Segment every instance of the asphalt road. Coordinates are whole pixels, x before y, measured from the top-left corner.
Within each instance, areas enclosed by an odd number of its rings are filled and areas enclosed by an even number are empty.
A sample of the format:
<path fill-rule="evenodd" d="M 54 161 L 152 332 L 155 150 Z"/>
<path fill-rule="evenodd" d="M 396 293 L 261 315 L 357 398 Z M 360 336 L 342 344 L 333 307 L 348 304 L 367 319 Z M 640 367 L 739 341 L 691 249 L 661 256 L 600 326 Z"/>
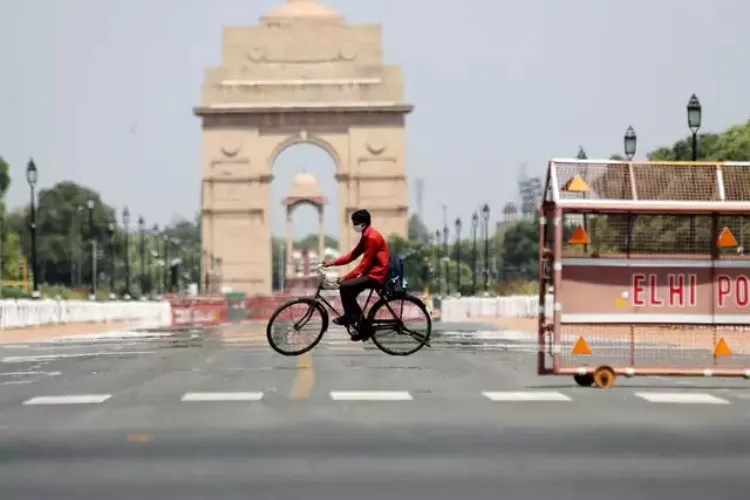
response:
<path fill-rule="evenodd" d="M 644 379 L 622 380 L 611 390 L 581 389 L 566 378 L 536 378 L 530 346 L 507 336 L 492 340 L 488 334 L 473 344 L 460 335 L 447 337 L 434 348 L 407 358 L 394 358 L 332 336 L 309 356 L 282 358 L 263 345 L 255 335 L 230 339 L 189 333 L 137 339 L 129 337 L 0 347 L 0 499 L 204 499 L 208 498 L 309 499 L 446 499 L 464 498 L 555 499 L 746 498 L 750 487 L 750 384 L 745 381 Z"/>

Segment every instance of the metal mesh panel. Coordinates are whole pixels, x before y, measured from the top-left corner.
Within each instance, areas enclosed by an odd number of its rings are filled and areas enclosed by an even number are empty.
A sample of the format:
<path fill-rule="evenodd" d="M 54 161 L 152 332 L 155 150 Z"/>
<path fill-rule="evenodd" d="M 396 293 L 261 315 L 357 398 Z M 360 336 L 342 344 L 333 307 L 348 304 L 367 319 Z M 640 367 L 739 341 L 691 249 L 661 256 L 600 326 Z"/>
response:
<path fill-rule="evenodd" d="M 564 325 L 561 330 L 562 342 L 561 362 L 563 367 L 590 365 L 595 366 L 605 365 L 643 367 L 680 367 L 731 368 L 750 367 L 750 326 L 721 327 L 678 325 L 645 325 L 627 326 L 591 324 L 587 325 Z M 583 338 L 591 350 L 591 355 L 577 355 L 570 353 L 578 338 Z M 713 350 L 719 340 L 724 339 L 732 355 L 713 357 Z"/>
<path fill-rule="evenodd" d="M 554 161 L 560 200 L 586 199 L 591 200 L 689 201 L 722 201 L 719 184 L 723 184 L 725 201 L 750 201 L 750 163 L 726 165 L 721 163 L 707 164 L 649 162 L 614 162 L 610 163 L 569 160 Z M 578 189 L 568 190 L 569 183 L 578 176 L 588 188 L 583 191 Z M 721 179 L 718 174 L 719 168 L 722 173 Z"/>
<path fill-rule="evenodd" d="M 582 256 L 586 255 L 594 257 L 617 256 L 628 254 L 632 256 L 655 256 L 696 254 L 709 255 L 718 235 L 714 235 L 711 215 L 630 215 L 608 214 L 587 215 L 566 213 L 563 218 L 566 229 L 564 237 L 566 256 Z M 591 242 L 589 245 L 569 244 L 570 236 L 578 224 L 584 228 Z"/>
<path fill-rule="evenodd" d="M 724 183 L 725 197 L 726 201 L 745 201 L 750 200 L 750 167 L 746 166 L 736 166 L 722 166 L 723 179 Z"/>
<path fill-rule="evenodd" d="M 640 164 L 633 164 L 633 173 L 635 181 L 636 193 L 639 200 L 700 201 L 719 201 L 719 196 L 717 186 L 716 166 L 690 165 Z"/>
<path fill-rule="evenodd" d="M 746 258 L 750 257 L 750 215 L 745 216 L 720 216 L 718 227 L 720 232 L 727 228 L 739 244 L 735 247 L 725 247 L 719 249 L 719 253 L 722 258 Z"/>
<path fill-rule="evenodd" d="M 601 164 L 590 164 L 583 163 L 564 163 L 556 164 L 558 187 L 561 199 L 604 199 L 633 200 L 628 165 L 623 163 L 614 163 L 609 165 Z M 566 184 L 576 177 L 580 177 L 590 189 L 586 192 L 572 192 L 565 189 Z"/>

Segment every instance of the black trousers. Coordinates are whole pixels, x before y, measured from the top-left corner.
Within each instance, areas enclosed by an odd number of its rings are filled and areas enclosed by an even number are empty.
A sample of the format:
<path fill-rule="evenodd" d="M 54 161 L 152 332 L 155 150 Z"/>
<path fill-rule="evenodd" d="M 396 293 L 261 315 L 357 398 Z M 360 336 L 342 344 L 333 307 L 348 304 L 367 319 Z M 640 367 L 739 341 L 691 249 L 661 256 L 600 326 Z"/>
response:
<path fill-rule="evenodd" d="M 339 287 L 340 294 L 345 317 L 352 321 L 358 320 L 362 314 L 362 310 L 357 301 L 357 297 L 365 290 L 380 286 L 380 283 L 375 279 L 365 276 L 360 276 L 340 282 Z"/>

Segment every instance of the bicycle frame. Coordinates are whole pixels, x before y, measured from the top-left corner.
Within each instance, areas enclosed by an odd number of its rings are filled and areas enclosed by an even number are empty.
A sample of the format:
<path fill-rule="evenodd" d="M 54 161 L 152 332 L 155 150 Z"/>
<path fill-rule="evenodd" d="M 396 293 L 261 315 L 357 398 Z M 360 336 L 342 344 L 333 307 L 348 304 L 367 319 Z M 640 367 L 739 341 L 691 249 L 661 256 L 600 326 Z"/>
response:
<path fill-rule="evenodd" d="M 374 293 L 377 293 L 379 299 L 383 299 L 385 305 L 394 319 L 374 320 L 370 325 L 373 332 L 377 331 L 386 330 L 395 327 L 404 327 L 403 322 L 393 309 L 388 302 L 384 293 L 379 288 L 371 288 L 369 292 L 363 308 L 363 316 L 366 312 Z M 312 300 L 323 304 L 330 310 L 339 316 L 343 315 L 321 294 L 323 287 L 323 279 L 321 279 L 314 295 L 312 296 Z M 296 329 L 302 328 L 310 318 L 314 309 L 311 307 L 301 320 L 294 325 Z M 317 270 L 322 274 L 320 269 Z"/>

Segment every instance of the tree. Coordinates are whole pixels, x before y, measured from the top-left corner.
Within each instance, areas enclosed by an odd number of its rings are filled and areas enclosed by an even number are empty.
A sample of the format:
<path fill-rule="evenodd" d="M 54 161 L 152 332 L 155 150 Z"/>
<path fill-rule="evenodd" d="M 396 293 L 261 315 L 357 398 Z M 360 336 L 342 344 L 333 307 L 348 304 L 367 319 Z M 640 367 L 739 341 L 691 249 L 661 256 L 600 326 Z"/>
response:
<path fill-rule="evenodd" d="M 8 224 L 8 217 L 6 217 L 7 210 L 5 202 L 5 195 L 10 185 L 9 164 L 0 156 L 0 197 L 3 201 L 0 204 L 0 239 L 2 251 L 1 257 L 2 261 L 2 271 L 0 275 L 0 279 L 17 280 L 21 278 L 18 263 L 22 259 L 22 255 L 20 241 L 17 233 L 13 232 L 12 228 Z"/>
<path fill-rule="evenodd" d="M 505 230 L 501 245 L 502 253 L 502 263 L 500 269 L 500 278 L 505 279 L 513 277 L 528 280 L 536 279 L 538 275 L 539 243 L 538 221 L 533 219 L 523 219 L 511 225 Z"/>
<path fill-rule="evenodd" d="M 408 239 L 411 241 L 427 243 L 431 240 L 432 233 L 417 214 L 413 214 L 409 219 L 408 224 Z"/>
<path fill-rule="evenodd" d="M 713 240 L 710 217 L 645 216 L 634 216 L 630 218 L 620 215 L 601 215 L 590 217 L 590 236 L 592 240 L 592 250 L 602 253 L 607 252 L 625 253 L 629 250 L 633 252 L 708 252 Z M 691 199 L 698 193 L 708 196 L 715 191 L 715 180 L 712 173 L 708 175 L 697 173 L 695 169 L 688 170 L 688 178 L 677 177 L 672 170 L 654 168 L 650 169 L 641 168 L 635 172 L 639 197 L 652 200 Z M 750 121 L 742 125 L 736 125 L 719 134 L 708 133 L 700 134 L 698 142 L 697 159 L 701 161 L 747 161 L 750 157 Z M 622 198 L 628 196 L 630 187 L 622 180 L 622 174 L 613 168 L 592 182 L 592 187 L 602 198 Z M 692 160 L 692 136 L 687 136 L 670 146 L 659 147 L 647 155 L 649 160 L 667 162 Z M 750 177 L 744 171 L 727 169 L 724 176 L 727 192 L 731 192 L 735 199 L 750 199 Z M 750 220 L 741 221 L 739 217 L 725 219 L 724 223 L 737 235 L 750 233 Z M 632 238 L 628 238 L 628 226 L 631 230 Z"/>
<path fill-rule="evenodd" d="M 108 223 L 114 216 L 114 210 L 102 202 L 98 193 L 92 189 L 67 181 L 39 191 L 37 215 L 37 254 L 40 283 L 49 283 L 71 285 L 74 273 L 74 265 L 82 265 L 84 282 L 88 283 L 91 271 L 91 259 L 89 241 L 92 236 L 89 229 L 87 202 L 93 200 L 94 238 L 104 261 L 99 263 L 99 269 L 109 269 L 105 248 L 107 236 L 106 228 Z M 23 253 L 31 266 L 30 230 L 28 226 L 29 216 L 29 209 L 28 205 L 9 213 L 6 223 L 10 230 L 20 235 L 20 240 Z"/>

